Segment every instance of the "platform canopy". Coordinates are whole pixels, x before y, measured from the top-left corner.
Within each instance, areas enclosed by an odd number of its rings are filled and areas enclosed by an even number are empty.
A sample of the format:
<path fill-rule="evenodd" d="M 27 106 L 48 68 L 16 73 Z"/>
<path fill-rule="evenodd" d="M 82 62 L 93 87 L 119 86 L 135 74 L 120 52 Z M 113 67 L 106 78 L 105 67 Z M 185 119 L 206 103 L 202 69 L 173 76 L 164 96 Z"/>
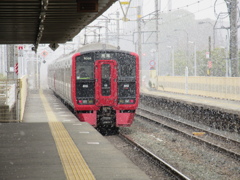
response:
<path fill-rule="evenodd" d="M 113 4 L 117 0 L 0 0 L 0 44 L 32 44 L 37 48 L 39 44 L 48 43 L 54 45 L 54 44 L 63 43 L 70 40 L 80 32 L 83 28 L 89 24 L 99 16 Z"/>

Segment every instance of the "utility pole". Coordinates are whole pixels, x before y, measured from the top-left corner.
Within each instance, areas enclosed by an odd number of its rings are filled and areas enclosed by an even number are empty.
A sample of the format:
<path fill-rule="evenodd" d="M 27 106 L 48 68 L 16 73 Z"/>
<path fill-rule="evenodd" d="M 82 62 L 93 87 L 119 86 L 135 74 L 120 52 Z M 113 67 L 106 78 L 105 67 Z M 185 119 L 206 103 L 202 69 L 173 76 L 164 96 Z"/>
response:
<path fill-rule="evenodd" d="M 171 11 L 172 9 L 172 0 L 168 0 L 168 11 Z"/>
<path fill-rule="evenodd" d="M 7 79 L 14 79 L 14 68 L 13 70 L 14 66 L 14 45 L 7 45 Z"/>
<path fill-rule="evenodd" d="M 120 33 L 119 22 L 120 24 L 119 17 L 119 11 L 117 11 L 117 45 L 119 48 L 119 33 L 120 35 L 119 31 Z"/>
<path fill-rule="evenodd" d="M 225 1 L 227 5 L 229 15 L 230 23 L 230 53 L 229 58 L 232 71 L 232 77 L 237 77 L 239 76 L 239 72 L 238 47 L 238 38 L 237 15 L 237 0 L 225 0 Z"/>
<path fill-rule="evenodd" d="M 209 60 L 211 64 L 212 62 L 212 58 L 211 45 L 211 37 L 210 35 L 208 40 L 209 44 Z M 212 72 L 211 72 L 211 68 L 213 67 L 208 67 L 208 74 L 210 77 L 211 73 L 214 73 Z"/>
<path fill-rule="evenodd" d="M 138 31 L 138 52 L 140 64 L 140 70 L 142 70 L 142 66 L 141 68 L 142 62 L 142 47 L 141 32 L 141 6 L 138 6 L 137 9 L 137 25 L 138 29 L 137 27 Z M 140 75 L 140 79 L 142 79 L 142 72 Z"/>
<path fill-rule="evenodd" d="M 105 22 L 105 36 L 106 40 L 105 38 L 105 43 L 108 44 L 108 21 L 110 20 L 106 19 Z"/>
<path fill-rule="evenodd" d="M 6 65 L 5 61 L 6 63 L 6 52 L 7 50 L 6 49 L 7 45 L 0 45 L 0 74 L 5 75 L 6 73 L 6 68 L 5 63 Z"/>
<path fill-rule="evenodd" d="M 160 52 L 159 54 L 159 32 L 158 34 L 159 28 L 158 24 L 159 20 L 159 12 L 158 14 L 159 9 L 158 6 L 159 8 L 158 0 L 155 0 L 155 6 L 156 18 L 155 22 L 156 38 L 156 43 L 155 47 L 156 45 L 156 51 L 155 56 L 156 60 L 155 58 L 156 64 L 156 72 L 158 73 L 156 73 L 158 77 L 160 70 L 160 64 L 159 60 L 160 62 L 159 56 Z M 161 4 L 161 1 L 160 2 Z"/>
<path fill-rule="evenodd" d="M 94 41 L 96 44 L 97 40 L 97 31 L 96 33 L 97 29 L 95 29 L 93 30 L 94 36 Z"/>
<path fill-rule="evenodd" d="M 87 43 L 87 33 L 86 35 L 87 28 L 85 26 L 84 33 L 84 45 L 88 44 Z"/>
<path fill-rule="evenodd" d="M 3 59 L 4 61 L 3 55 L 4 51 L 3 50 L 3 45 L 0 45 L 0 74 L 3 74 L 4 70 L 3 68 L 4 66 L 3 61 L 4 63 Z"/>

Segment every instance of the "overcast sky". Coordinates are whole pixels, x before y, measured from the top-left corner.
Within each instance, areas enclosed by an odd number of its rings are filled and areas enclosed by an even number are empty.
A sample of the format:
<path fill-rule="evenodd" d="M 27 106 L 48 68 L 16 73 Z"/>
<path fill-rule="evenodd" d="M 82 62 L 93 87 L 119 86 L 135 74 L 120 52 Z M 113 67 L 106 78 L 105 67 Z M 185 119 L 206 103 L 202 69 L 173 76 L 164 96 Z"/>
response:
<path fill-rule="evenodd" d="M 214 6 L 217 14 L 221 12 L 227 12 L 227 9 L 226 4 L 224 0 L 158 0 L 159 4 L 159 6 L 161 6 L 161 12 L 165 12 L 164 13 L 168 12 L 169 8 L 171 7 L 172 10 L 183 9 L 187 10 L 195 14 L 196 19 L 201 19 L 210 18 L 214 20 L 216 19 L 216 16 L 214 12 Z M 142 5 L 143 15 L 146 15 L 150 13 L 155 11 L 155 0 L 131 0 L 131 3 L 130 7 L 133 7 L 138 5 L 136 4 Z M 116 8 L 120 11 L 122 10 L 121 9 L 118 1 L 106 12 L 108 13 L 112 12 L 116 12 Z M 127 5 L 123 5 L 123 9 L 126 9 Z M 123 1 L 127 1 L 129 2 L 130 0 L 120 0 L 121 2 Z M 129 11 L 133 10 L 134 9 L 130 9 Z M 161 1 L 161 5 L 160 4 Z"/>
<path fill-rule="evenodd" d="M 195 17 L 198 19 L 203 19 L 207 18 L 216 19 L 216 17 L 214 11 L 214 5 L 216 1 L 215 9 L 217 14 L 218 14 L 221 12 L 227 12 L 227 9 L 226 4 L 224 0 L 178 0 L 159 0 L 159 2 L 161 1 L 161 11 L 164 12 L 168 12 L 169 8 L 171 7 L 172 10 L 183 9 L 187 10 L 195 14 Z M 143 14 L 147 14 L 155 10 L 155 0 L 143 0 Z M 171 1 L 171 6 L 169 6 L 169 4 Z"/>

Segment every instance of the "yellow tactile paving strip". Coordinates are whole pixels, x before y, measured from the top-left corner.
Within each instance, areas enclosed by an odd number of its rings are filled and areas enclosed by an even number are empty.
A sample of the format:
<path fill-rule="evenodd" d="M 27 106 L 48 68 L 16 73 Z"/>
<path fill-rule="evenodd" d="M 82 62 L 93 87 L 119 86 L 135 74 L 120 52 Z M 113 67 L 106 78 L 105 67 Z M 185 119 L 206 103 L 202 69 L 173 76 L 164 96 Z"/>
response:
<path fill-rule="evenodd" d="M 57 149 L 62 163 L 63 165 L 64 171 L 68 180 L 95 180 L 95 178 L 92 173 L 85 161 L 71 137 L 61 122 L 58 121 L 42 91 L 41 89 L 40 92 L 40 96 L 46 113 L 49 121 L 49 125 L 54 139 L 56 144 Z"/>

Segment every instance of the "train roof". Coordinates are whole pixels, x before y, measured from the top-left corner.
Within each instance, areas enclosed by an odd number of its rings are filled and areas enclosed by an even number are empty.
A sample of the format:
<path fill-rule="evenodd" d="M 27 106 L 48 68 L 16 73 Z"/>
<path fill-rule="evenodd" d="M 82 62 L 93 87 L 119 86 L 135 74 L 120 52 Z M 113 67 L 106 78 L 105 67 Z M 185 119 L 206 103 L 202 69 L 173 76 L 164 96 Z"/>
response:
<path fill-rule="evenodd" d="M 61 56 L 56 59 L 52 62 L 50 63 L 53 64 L 57 62 L 61 61 L 67 58 L 72 57 L 73 54 L 78 53 L 83 53 L 87 52 L 85 53 L 92 51 L 109 51 L 107 50 L 114 51 L 112 50 L 117 51 L 128 52 L 126 51 L 120 50 L 120 47 L 117 47 L 113 45 L 104 43 L 90 43 L 92 44 L 88 44 L 81 47 L 76 50 L 73 51 L 68 54 L 64 55 Z"/>
<path fill-rule="evenodd" d="M 94 43 L 92 44 L 88 44 L 81 47 L 74 52 L 78 52 L 82 53 L 80 52 L 91 51 L 106 50 L 118 50 L 121 48 L 108 44 L 98 43 Z"/>

